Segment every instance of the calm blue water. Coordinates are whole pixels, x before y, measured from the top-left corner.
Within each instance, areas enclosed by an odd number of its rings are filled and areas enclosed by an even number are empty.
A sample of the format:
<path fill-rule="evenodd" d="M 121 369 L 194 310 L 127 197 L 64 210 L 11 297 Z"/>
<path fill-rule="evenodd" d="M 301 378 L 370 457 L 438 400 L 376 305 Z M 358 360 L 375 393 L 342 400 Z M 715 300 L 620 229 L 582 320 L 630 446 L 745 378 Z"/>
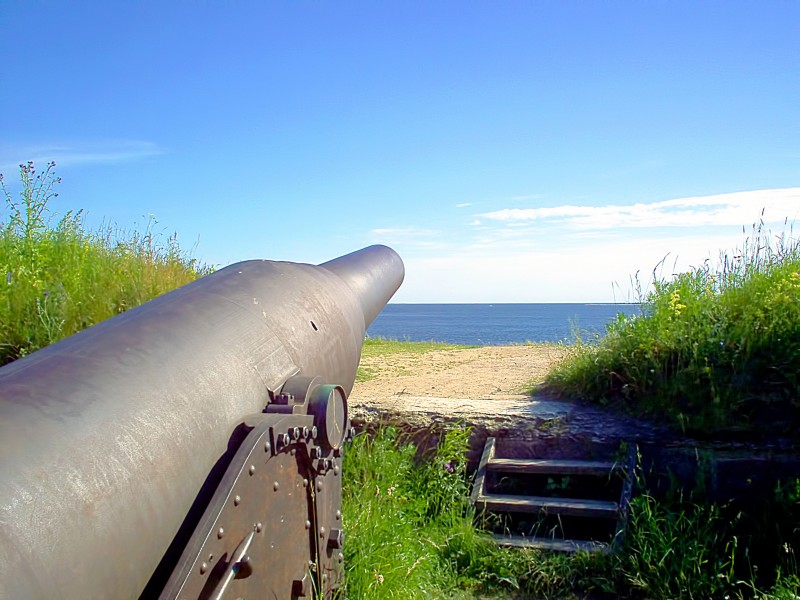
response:
<path fill-rule="evenodd" d="M 618 312 L 629 314 L 639 314 L 640 305 L 626 304 L 389 304 L 368 329 L 367 336 L 414 341 L 435 341 L 475 345 L 501 345 L 515 343 L 573 341 L 576 327 L 586 338 L 593 334 L 603 334 L 607 323 L 615 319 Z"/>

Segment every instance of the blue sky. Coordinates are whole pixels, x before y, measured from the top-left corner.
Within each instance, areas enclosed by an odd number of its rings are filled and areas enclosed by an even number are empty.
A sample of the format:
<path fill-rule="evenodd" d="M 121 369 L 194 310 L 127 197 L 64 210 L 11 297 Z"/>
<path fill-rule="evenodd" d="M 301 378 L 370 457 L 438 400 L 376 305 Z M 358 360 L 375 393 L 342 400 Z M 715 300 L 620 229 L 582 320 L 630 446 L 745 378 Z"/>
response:
<path fill-rule="evenodd" d="M 0 170 L 13 185 L 19 161 L 55 162 L 63 183 L 53 211 L 85 208 L 90 229 L 109 222 L 123 228 L 143 225 L 155 214 L 156 230 L 172 233 L 200 259 L 219 266 L 253 257 L 318 263 L 374 242 L 393 246 L 406 261 L 406 280 L 396 302 L 629 301 L 629 278 L 638 271 L 646 278 L 666 255 L 666 271 L 688 267 L 736 246 L 764 210 L 766 225 L 778 232 L 800 214 L 800 2 L 332 2 L 1 2 Z"/>

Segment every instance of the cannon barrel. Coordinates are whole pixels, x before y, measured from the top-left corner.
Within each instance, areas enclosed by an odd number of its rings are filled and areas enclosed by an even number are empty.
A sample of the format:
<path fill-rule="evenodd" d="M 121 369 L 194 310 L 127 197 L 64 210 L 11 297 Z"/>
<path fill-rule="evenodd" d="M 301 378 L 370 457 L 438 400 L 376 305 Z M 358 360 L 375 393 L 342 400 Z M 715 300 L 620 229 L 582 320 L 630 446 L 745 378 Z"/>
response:
<path fill-rule="evenodd" d="M 249 415 L 265 413 L 287 381 L 304 375 L 337 385 L 348 395 L 354 383 L 365 331 L 402 282 L 405 270 L 398 254 L 384 246 L 372 246 L 319 265 L 257 260 L 236 263 L 17 361 L 0 369 L 0 598 L 129 598 L 152 593 L 152 580 L 192 510 L 203 509 L 209 500 L 202 495 L 214 467 L 235 449 L 236 433 Z"/>

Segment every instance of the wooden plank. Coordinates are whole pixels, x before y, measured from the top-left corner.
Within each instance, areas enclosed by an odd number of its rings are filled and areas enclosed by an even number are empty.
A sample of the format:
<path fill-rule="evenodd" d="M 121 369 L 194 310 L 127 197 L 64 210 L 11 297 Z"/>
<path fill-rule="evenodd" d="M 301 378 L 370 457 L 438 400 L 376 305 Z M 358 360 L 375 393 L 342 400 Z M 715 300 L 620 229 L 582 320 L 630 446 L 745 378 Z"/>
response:
<path fill-rule="evenodd" d="M 560 539 L 494 534 L 491 538 L 499 545 L 513 547 L 539 549 L 558 552 L 573 553 L 580 551 L 604 553 L 609 553 L 610 549 L 607 543 L 588 540 L 576 540 Z"/>
<path fill-rule="evenodd" d="M 473 483 L 473 487 L 471 496 L 473 505 L 481 495 L 485 495 L 485 480 L 487 464 L 495 457 L 495 448 L 496 442 L 494 437 L 489 437 L 486 441 L 479 466 Z"/>
<path fill-rule="evenodd" d="M 611 518 L 617 518 L 618 506 L 617 502 L 595 500 L 514 495 L 482 494 L 477 497 L 475 505 L 493 512 L 526 512 L 533 513 L 542 511 L 547 513 L 586 517 Z"/>
<path fill-rule="evenodd" d="M 543 459 L 525 459 L 495 458 L 487 463 L 487 470 L 506 473 L 545 474 L 607 476 L 616 470 L 621 469 L 621 465 L 608 461 L 563 460 Z"/>

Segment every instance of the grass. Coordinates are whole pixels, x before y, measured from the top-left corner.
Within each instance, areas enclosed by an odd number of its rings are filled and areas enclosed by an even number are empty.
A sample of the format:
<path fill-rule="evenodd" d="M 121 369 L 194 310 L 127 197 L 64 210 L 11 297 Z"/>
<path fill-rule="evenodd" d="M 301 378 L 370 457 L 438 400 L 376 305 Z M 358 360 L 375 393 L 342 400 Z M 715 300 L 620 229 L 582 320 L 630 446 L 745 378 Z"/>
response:
<path fill-rule="evenodd" d="M 55 223 L 49 205 L 58 195 L 55 190 L 61 179 L 54 174 L 55 163 L 49 163 L 41 174 L 37 172 L 32 162 L 20 168 L 21 190 L 18 201 L 12 197 L 0 175 L 6 211 L 0 214 L 0 366 L 191 281 L 211 270 L 199 264 L 180 249 L 175 236 L 165 238 L 153 232 L 155 221 L 149 223 L 144 233 L 136 231 L 128 232 L 108 228 L 95 232 L 88 232 L 84 229 L 81 212 L 68 212 Z"/>
<path fill-rule="evenodd" d="M 631 317 L 621 316 L 609 325 L 606 335 L 593 344 L 577 344 L 575 353 L 550 373 L 545 385 L 567 395 L 619 407 L 633 413 L 667 420 L 694 435 L 732 436 L 740 434 L 793 435 L 800 424 L 800 245 L 789 236 L 771 237 L 759 225 L 740 251 L 722 256 L 718 265 L 706 264 L 670 279 L 656 279 L 652 292 L 644 298 L 642 315 Z"/>
<path fill-rule="evenodd" d="M 478 528 L 468 498 L 469 486 L 464 459 L 469 430 L 449 430 L 435 452 L 419 457 L 414 446 L 392 428 L 381 428 L 374 436 L 358 435 L 344 454 L 344 523 L 349 535 L 345 548 L 346 586 L 339 596 L 350 599 L 413 598 L 646 598 L 659 599 L 754 598 L 796 598 L 800 589 L 793 549 L 799 541 L 797 531 L 787 524 L 800 522 L 800 482 L 776 488 L 757 519 L 749 517 L 732 505 L 718 506 L 676 492 L 661 500 L 646 493 L 646 476 L 639 474 L 640 493 L 633 498 L 624 546 L 614 555 L 579 553 L 574 555 L 550 554 L 535 550 L 503 549 L 486 540 Z"/>
<path fill-rule="evenodd" d="M 377 369 L 369 364 L 369 359 L 395 354 L 424 354 L 428 352 L 442 350 L 454 350 L 472 348 L 477 346 L 453 344 L 431 341 L 420 342 L 402 341 L 378 337 L 365 339 L 362 349 L 362 361 L 358 368 L 355 382 L 364 382 L 375 378 L 377 374 Z"/>

